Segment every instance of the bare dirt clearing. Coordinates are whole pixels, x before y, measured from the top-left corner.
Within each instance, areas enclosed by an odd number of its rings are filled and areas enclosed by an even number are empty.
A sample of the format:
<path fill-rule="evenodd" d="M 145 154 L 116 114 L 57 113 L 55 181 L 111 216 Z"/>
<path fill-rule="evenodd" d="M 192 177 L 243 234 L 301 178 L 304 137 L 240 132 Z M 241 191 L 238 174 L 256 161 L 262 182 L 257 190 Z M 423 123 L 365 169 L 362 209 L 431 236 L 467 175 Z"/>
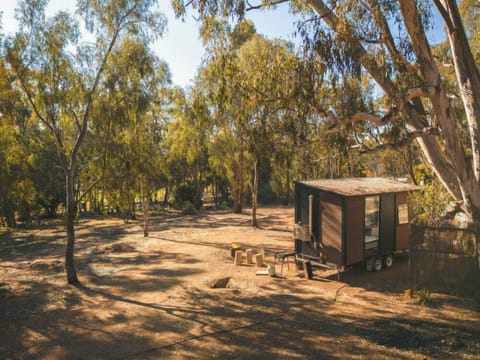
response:
<path fill-rule="evenodd" d="M 82 286 L 77 288 L 65 285 L 62 260 L 64 237 L 63 227 L 57 221 L 41 229 L 16 231 L 0 235 L 0 359 L 191 359 L 231 358 L 244 359 L 393 358 L 397 359 L 426 358 L 480 358 L 480 306 L 478 300 L 433 294 L 433 307 L 422 307 L 402 294 L 408 287 L 407 256 L 399 257 L 391 270 L 368 274 L 356 268 L 343 274 L 340 282 L 326 272 L 316 270 L 316 280 L 301 279 L 294 265 L 284 265 L 283 277 L 256 276 L 254 266 L 234 266 L 230 253 L 231 242 L 239 243 L 243 248 L 264 249 L 268 264 L 273 262 L 273 253 L 293 249 L 290 230 L 293 222 L 293 210 L 289 208 L 270 208 L 259 210 L 260 230 L 250 227 L 248 214 L 239 215 L 218 211 L 205 211 L 189 217 L 167 212 L 151 218 L 150 238 L 144 239 L 140 222 L 124 223 L 117 219 L 81 220 L 77 227 L 77 265 Z M 227 288 L 211 289 L 212 282 L 223 277 L 230 277 Z"/>

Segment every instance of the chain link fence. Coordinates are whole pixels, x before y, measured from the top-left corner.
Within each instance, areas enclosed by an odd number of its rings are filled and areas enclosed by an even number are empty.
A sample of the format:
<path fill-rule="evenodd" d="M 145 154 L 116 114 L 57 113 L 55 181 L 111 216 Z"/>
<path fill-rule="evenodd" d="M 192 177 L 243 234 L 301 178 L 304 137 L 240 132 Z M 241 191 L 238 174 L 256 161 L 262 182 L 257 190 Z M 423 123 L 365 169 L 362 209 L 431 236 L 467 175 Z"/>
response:
<path fill-rule="evenodd" d="M 477 245 L 477 240 L 480 236 L 479 229 L 464 229 L 454 228 L 450 225 L 437 225 L 433 226 L 425 225 L 412 225 L 410 236 L 410 287 L 412 292 L 417 290 L 426 289 L 433 291 L 461 295 L 480 296 L 480 278 L 479 255 Z"/>

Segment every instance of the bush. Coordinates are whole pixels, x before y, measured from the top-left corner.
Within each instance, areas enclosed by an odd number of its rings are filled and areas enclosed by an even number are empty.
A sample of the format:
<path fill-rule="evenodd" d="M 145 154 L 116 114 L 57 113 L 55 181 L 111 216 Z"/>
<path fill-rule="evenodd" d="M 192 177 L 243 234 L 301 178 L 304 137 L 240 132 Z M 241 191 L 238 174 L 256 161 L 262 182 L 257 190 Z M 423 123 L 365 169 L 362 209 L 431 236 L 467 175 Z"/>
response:
<path fill-rule="evenodd" d="M 261 183 L 259 187 L 258 197 L 258 201 L 263 204 L 272 204 L 276 202 L 277 200 L 277 196 L 273 191 L 271 186 L 270 183 Z"/>
<path fill-rule="evenodd" d="M 411 193 L 409 200 L 414 217 L 418 221 L 431 223 L 440 220 L 443 216 L 449 204 L 452 200 L 450 196 L 438 181 L 439 180 L 435 180 L 422 186 L 421 190 Z"/>
<path fill-rule="evenodd" d="M 191 202 L 185 201 L 180 208 L 182 214 L 185 215 L 192 215 L 197 213 L 197 210 L 194 205 Z"/>
<path fill-rule="evenodd" d="M 203 204 L 201 197 L 201 192 L 195 187 L 191 185 L 180 185 L 175 189 L 174 196 L 173 206 L 177 209 L 179 209 L 183 211 L 187 203 L 193 206 L 197 211 L 201 208 Z"/>
<path fill-rule="evenodd" d="M 431 294 L 430 293 L 428 289 L 424 289 L 423 290 L 419 290 L 416 294 L 418 298 L 418 303 L 423 306 L 431 306 L 432 304 Z"/>

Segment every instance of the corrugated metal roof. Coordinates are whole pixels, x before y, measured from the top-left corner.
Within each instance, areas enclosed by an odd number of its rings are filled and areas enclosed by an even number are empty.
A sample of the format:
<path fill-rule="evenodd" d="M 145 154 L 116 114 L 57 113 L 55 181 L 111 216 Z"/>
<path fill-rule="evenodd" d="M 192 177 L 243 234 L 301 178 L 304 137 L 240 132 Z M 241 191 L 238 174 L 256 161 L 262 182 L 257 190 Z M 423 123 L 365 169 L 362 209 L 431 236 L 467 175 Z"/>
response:
<path fill-rule="evenodd" d="M 372 195 L 386 193 L 391 193 L 411 191 L 419 190 L 421 188 L 410 184 L 387 179 L 381 178 L 344 178 L 340 179 L 326 179 L 306 181 L 299 181 L 297 182 L 311 187 L 338 194 L 345 196 Z"/>

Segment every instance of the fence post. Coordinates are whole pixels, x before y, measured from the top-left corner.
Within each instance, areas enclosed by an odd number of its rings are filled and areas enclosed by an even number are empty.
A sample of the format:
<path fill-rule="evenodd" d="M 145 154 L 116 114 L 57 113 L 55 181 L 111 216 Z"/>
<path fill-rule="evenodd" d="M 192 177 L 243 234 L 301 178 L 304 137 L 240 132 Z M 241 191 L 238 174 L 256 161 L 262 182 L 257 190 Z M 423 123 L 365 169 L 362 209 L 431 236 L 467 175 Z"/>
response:
<path fill-rule="evenodd" d="M 415 229 L 413 225 L 409 230 L 409 276 L 410 294 L 410 298 L 413 298 L 414 289 L 413 288 L 413 260 L 414 248 L 413 246 L 414 242 L 412 238 L 415 231 L 411 231 Z"/>
<path fill-rule="evenodd" d="M 480 236 L 480 230 L 477 222 L 475 222 L 475 237 L 474 242 L 475 256 L 476 260 L 477 270 L 480 271 L 480 262 L 479 245 L 478 247 Z"/>

